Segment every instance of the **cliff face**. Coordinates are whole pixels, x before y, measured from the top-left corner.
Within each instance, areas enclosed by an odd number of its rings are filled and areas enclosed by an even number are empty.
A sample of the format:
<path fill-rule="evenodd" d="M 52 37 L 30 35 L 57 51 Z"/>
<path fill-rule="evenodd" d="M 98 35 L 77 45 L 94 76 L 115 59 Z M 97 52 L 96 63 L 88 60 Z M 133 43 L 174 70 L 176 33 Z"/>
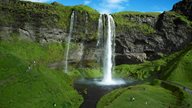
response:
<path fill-rule="evenodd" d="M 160 58 L 162 55 L 171 53 L 172 52 L 177 51 L 181 49 L 186 45 L 190 43 L 191 41 L 192 36 L 191 35 L 192 31 L 191 26 L 191 22 L 184 17 L 174 12 L 165 12 L 163 13 L 155 16 L 151 14 L 139 15 L 132 16 L 125 14 L 121 14 L 117 16 L 122 17 L 123 17 L 124 21 L 123 20 L 124 23 L 134 21 L 136 24 L 136 26 L 125 26 L 123 30 L 118 24 L 117 22 L 117 27 L 116 48 L 116 54 L 117 52 L 116 58 L 117 64 L 137 63 L 141 63 L 145 60 L 152 60 Z M 145 32 L 148 31 L 147 33 Z"/>
<path fill-rule="evenodd" d="M 79 64 L 82 58 L 84 58 L 84 61 L 96 61 L 96 58 L 93 56 L 95 53 L 97 38 L 97 25 L 99 16 L 98 12 L 86 6 L 80 6 L 82 5 L 71 7 L 67 7 L 59 4 L 55 2 L 50 5 L 46 4 L 27 2 L 0 2 L 0 15 L 3 17 L 0 17 L 0 40 L 7 40 L 12 39 L 13 34 L 18 34 L 18 38 L 23 40 L 37 42 L 42 43 L 48 43 L 52 42 L 67 43 L 67 40 L 69 33 L 70 17 L 73 10 L 75 14 L 72 36 L 72 40 L 69 60 L 72 64 L 74 63 Z M 83 51 L 86 55 L 84 56 L 81 51 Z"/>
<path fill-rule="evenodd" d="M 54 41 L 61 42 L 65 40 L 65 39 L 68 35 L 70 22 L 70 17 L 73 10 L 75 13 L 74 29 L 73 34 L 77 41 L 78 40 L 92 40 L 96 39 L 97 26 L 98 12 L 88 7 L 84 6 L 65 7 L 65 6 L 55 3 L 50 4 L 52 5 L 46 4 L 27 2 L 10 2 L 8 3 L 0 2 L 0 15 L 2 16 L 0 19 L 1 32 L 3 32 L 5 36 L 0 38 L 2 39 L 6 39 L 7 37 L 11 35 L 8 33 L 19 33 L 24 39 L 24 37 L 29 39 L 30 40 L 40 42 L 50 42 Z"/>
<path fill-rule="evenodd" d="M 9 40 L 14 33 L 20 34 L 18 38 L 42 43 L 53 42 L 57 42 L 62 43 L 67 41 L 68 33 L 69 35 L 70 16 L 73 10 L 75 13 L 74 26 L 72 40 L 72 44 L 70 52 L 69 62 L 72 64 L 83 64 L 88 67 L 93 65 L 93 63 L 96 63 L 99 51 L 96 47 L 97 41 L 97 36 L 99 13 L 91 8 L 84 6 L 79 6 L 69 7 L 63 6 L 57 3 L 47 4 L 43 4 L 27 2 L 18 2 L 16 3 L 11 2 L 7 3 L 0 3 L 0 15 L 3 17 L 0 17 L 0 40 Z M 157 13 L 150 13 L 128 12 L 123 12 L 112 14 L 116 24 L 116 63 L 117 65 L 121 64 L 138 63 L 144 62 L 146 60 L 152 60 L 157 59 L 165 55 L 181 49 L 187 45 L 192 41 L 192 22 L 187 18 L 191 18 L 191 4 L 191 0 L 184 0 L 178 3 L 174 6 L 173 11 L 165 12 L 161 14 Z M 186 3 L 190 3 L 185 8 L 181 7 Z"/>
<path fill-rule="evenodd" d="M 174 5 L 174 6 L 172 10 L 173 11 L 165 12 L 159 15 L 152 13 L 126 13 L 128 12 L 120 13 L 113 16 L 117 19 L 117 27 L 116 50 L 116 60 L 117 64 L 137 63 L 141 63 L 145 60 L 152 60 L 160 58 L 161 56 L 165 54 L 169 54 L 175 51 L 177 51 L 183 48 L 187 45 L 192 41 L 192 24 L 190 20 L 191 18 L 192 8 L 192 1 L 190 0 L 184 0 L 180 2 Z M 121 16 L 122 18 L 123 22 L 118 22 L 118 21 Z M 130 26 L 129 22 L 133 22 L 137 25 L 132 24 L 132 26 Z M 127 25 L 125 24 L 128 23 Z"/>
<path fill-rule="evenodd" d="M 172 11 L 174 11 L 178 13 L 182 14 L 189 17 L 190 20 L 192 20 L 192 13 L 191 15 L 192 11 L 192 0 L 183 0 L 179 2 L 174 5 Z"/>

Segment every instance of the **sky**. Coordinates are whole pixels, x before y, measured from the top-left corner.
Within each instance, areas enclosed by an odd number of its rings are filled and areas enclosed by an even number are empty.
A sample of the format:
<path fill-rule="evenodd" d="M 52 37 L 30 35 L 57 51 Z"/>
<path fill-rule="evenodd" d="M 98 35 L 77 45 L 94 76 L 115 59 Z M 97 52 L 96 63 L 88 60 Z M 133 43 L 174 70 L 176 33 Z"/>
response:
<path fill-rule="evenodd" d="M 171 10 L 173 5 L 182 0 L 27 0 L 25 1 L 41 2 L 45 2 L 50 3 L 55 1 L 60 3 L 66 6 L 80 5 L 81 4 L 87 5 L 97 10 L 101 13 L 111 13 L 123 11 L 132 11 L 149 12 L 161 12 Z"/>

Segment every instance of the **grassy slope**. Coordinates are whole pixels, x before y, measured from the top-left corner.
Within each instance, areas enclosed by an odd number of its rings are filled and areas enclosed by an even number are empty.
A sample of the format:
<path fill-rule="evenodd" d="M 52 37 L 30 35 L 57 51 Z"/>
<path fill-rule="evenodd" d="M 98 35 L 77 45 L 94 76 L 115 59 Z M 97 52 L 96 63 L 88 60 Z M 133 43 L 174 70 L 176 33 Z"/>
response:
<path fill-rule="evenodd" d="M 118 77 L 122 77 L 126 78 L 133 77 L 137 79 L 144 79 L 150 77 L 152 75 L 157 73 L 163 69 L 161 68 L 163 68 L 168 65 L 170 61 L 171 61 L 175 58 L 181 54 L 181 52 L 177 52 L 171 55 L 167 56 L 166 56 L 161 59 L 153 61 L 145 61 L 144 63 L 140 64 L 123 65 L 116 66 L 115 69 L 114 76 Z"/>
<path fill-rule="evenodd" d="M 15 40 L 10 41 L 0 41 L 0 99 L 0 107 L 7 108 L 24 108 L 28 107 L 33 108 L 50 108 L 56 105 L 59 108 L 78 108 L 82 101 L 82 97 L 73 89 L 72 84 L 73 79 L 69 76 L 60 71 L 51 70 L 47 68 L 47 64 L 57 60 L 63 58 L 63 49 L 62 45 L 58 44 L 54 44 L 54 43 L 46 45 L 41 45 L 37 43 L 33 43 Z M 27 69 L 30 65 L 31 69 Z"/>
<path fill-rule="evenodd" d="M 114 75 L 118 77 L 125 77 L 123 78 L 133 77 L 139 79 L 144 79 L 149 77 L 155 75 L 155 77 L 165 80 L 167 80 L 175 82 L 188 87 L 192 88 L 191 82 L 192 80 L 192 69 L 191 65 L 192 53 L 192 46 L 190 45 L 189 47 L 181 51 L 175 53 L 168 56 L 166 56 L 161 59 L 154 61 L 146 61 L 146 62 L 142 64 L 132 65 L 123 65 L 117 66 Z"/>
<path fill-rule="evenodd" d="M 163 108 L 171 106 L 171 107 L 175 106 L 176 102 L 175 96 L 172 95 L 171 92 L 165 89 L 159 87 L 155 87 L 147 85 L 138 85 L 140 86 L 136 86 L 127 88 L 119 89 L 103 97 L 100 101 L 97 108 L 117 108 L 129 108 L 127 107 L 134 108 L 143 108 L 145 107 L 150 108 L 154 108 L 155 105 L 156 107 L 157 108 Z M 131 98 L 135 97 L 135 101 L 132 101 Z M 147 101 L 147 105 L 146 103 Z"/>
<path fill-rule="evenodd" d="M 192 82 L 191 84 L 192 80 L 192 49 L 190 50 L 184 54 L 182 54 L 184 55 L 177 60 L 179 61 L 175 61 L 175 65 L 173 65 L 170 67 L 172 72 L 170 74 L 168 78 L 167 79 L 167 80 L 172 81 L 179 84 L 183 85 L 187 87 L 190 87 L 192 90 Z"/>
<path fill-rule="evenodd" d="M 172 93 L 172 92 L 159 86 L 154 86 L 143 84 L 145 85 L 139 85 L 131 87 L 118 89 L 102 97 L 97 106 L 97 108 L 138 108 L 161 108 L 182 108 L 182 107 L 186 108 L 190 107 L 189 105 L 191 104 L 192 98 L 190 95 L 184 92 L 180 92 L 185 94 L 181 95 L 176 94 L 180 91 L 176 92 Z M 181 101 L 180 100 L 181 97 L 179 96 L 184 96 L 185 99 Z M 135 99 L 133 102 L 132 98 L 136 98 Z"/>

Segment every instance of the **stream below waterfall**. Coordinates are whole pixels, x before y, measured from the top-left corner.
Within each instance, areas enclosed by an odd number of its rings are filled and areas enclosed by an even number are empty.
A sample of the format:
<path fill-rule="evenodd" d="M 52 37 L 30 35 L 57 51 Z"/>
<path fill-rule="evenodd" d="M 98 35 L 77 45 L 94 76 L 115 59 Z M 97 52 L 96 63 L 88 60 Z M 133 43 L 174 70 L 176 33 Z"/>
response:
<path fill-rule="evenodd" d="M 113 90 L 123 87 L 127 87 L 133 85 L 139 84 L 141 82 L 135 81 L 126 81 L 126 83 L 119 85 L 100 85 L 97 83 L 103 80 L 101 79 L 82 79 L 80 80 L 76 80 L 73 85 L 76 90 L 77 90 L 79 94 L 83 96 L 84 100 L 84 101 L 80 107 L 81 108 L 96 108 L 97 104 L 97 103 L 100 99 L 101 97 L 110 92 Z"/>

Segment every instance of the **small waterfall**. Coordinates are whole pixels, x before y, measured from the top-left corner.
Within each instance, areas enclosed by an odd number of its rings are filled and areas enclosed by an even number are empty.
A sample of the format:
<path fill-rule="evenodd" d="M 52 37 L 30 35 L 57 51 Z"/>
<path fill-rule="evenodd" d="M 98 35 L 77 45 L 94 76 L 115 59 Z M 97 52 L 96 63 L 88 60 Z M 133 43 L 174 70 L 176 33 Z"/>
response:
<path fill-rule="evenodd" d="M 99 18 L 98 25 L 98 38 L 97 45 L 95 46 L 99 47 L 101 40 L 103 36 L 104 30 L 102 29 L 104 29 L 103 25 L 104 27 L 103 22 L 103 15 L 101 14 Z"/>
<path fill-rule="evenodd" d="M 108 14 L 107 17 L 107 39 L 105 45 L 104 52 L 103 65 L 104 77 L 102 82 L 109 84 L 113 83 L 112 77 L 113 63 L 113 51 L 114 47 L 112 46 L 114 46 L 115 30 L 115 24 L 113 19 L 111 15 Z"/>
<path fill-rule="evenodd" d="M 67 47 L 65 55 L 65 62 L 64 60 L 65 64 L 64 71 L 66 74 L 68 71 L 68 59 L 70 46 L 72 34 L 73 31 L 74 21 L 75 12 L 73 11 L 71 15 L 70 23 L 70 27 L 69 34 L 67 40 Z"/>
<path fill-rule="evenodd" d="M 80 55 L 81 57 L 79 65 L 80 68 L 83 68 L 83 63 L 82 62 L 84 58 L 83 54 L 84 56 L 84 43 L 81 43 L 80 46 Z"/>
<path fill-rule="evenodd" d="M 98 38 L 96 46 L 97 50 L 97 56 L 96 54 L 97 58 L 97 63 L 100 64 L 101 67 L 103 64 L 102 59 L 103 61 L 103 57 L 101 56 L 103 56 L 103 52 L 104 48 L 103 49 L 104 44 L 103 46 L 104 42 L 104 18 L 102 14 L 101 13 L 98 21 Z M 101 70 L 99 71 L 104 71 L 100 68 Z"/>

